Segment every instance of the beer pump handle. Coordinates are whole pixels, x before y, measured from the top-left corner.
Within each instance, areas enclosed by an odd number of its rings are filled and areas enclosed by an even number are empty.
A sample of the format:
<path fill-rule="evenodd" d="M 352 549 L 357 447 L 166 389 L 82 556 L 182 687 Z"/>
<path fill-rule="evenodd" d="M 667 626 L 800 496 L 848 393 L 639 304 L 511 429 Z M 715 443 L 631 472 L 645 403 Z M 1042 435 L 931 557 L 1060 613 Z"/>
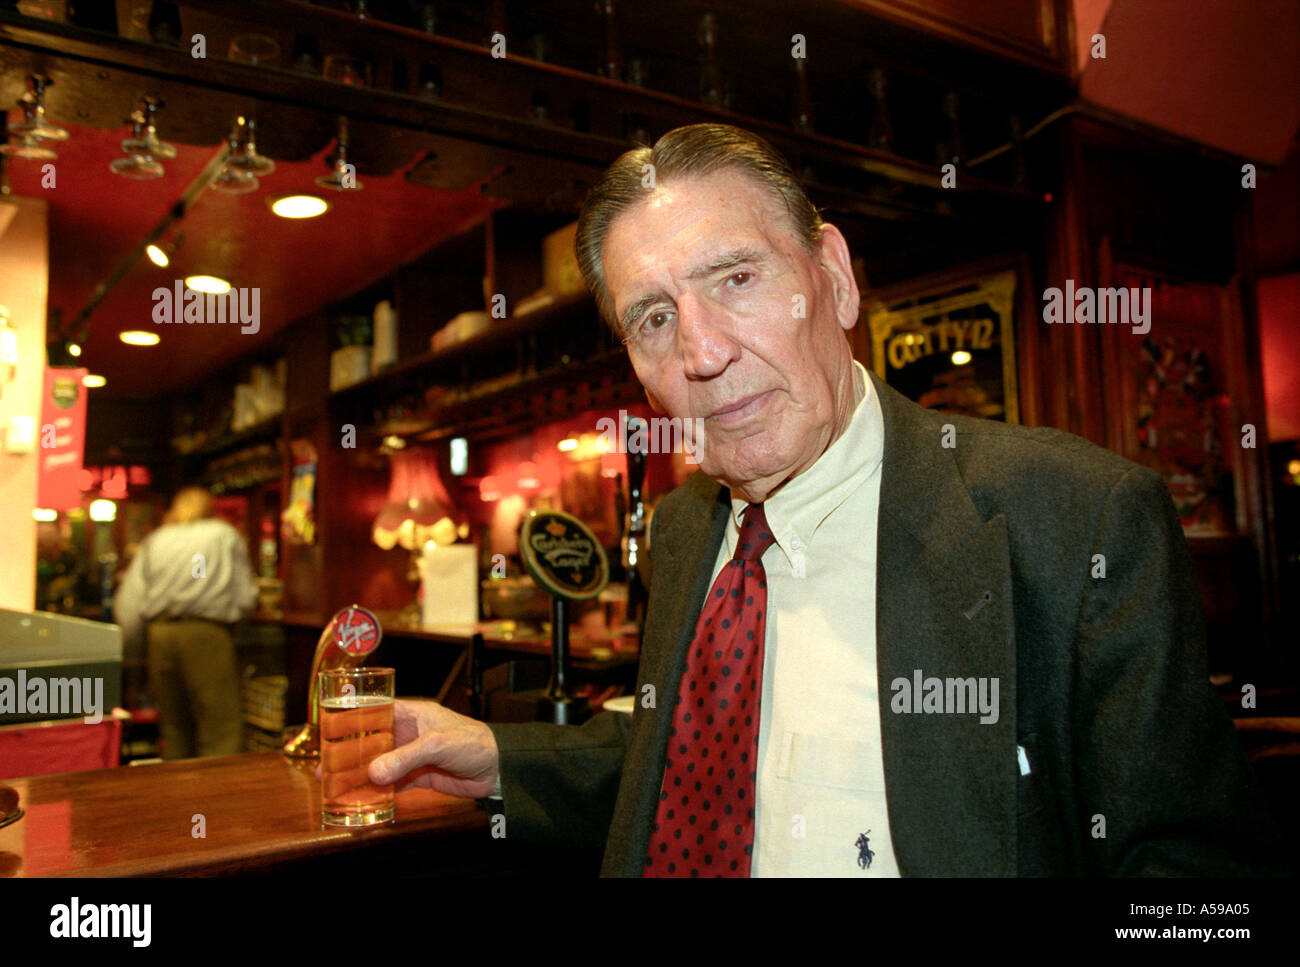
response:
<path fill-rule="evenodd" d="M 285 743 L 282 754 L 292 758 L 315 758 L 319 756 L 319 698 L 317 684 L 319 674 L 324 671 L 361 666 L 382 639 L 382 630 L 378 619 L 369 611 L 354 604 L 337 612 L 326 625 L 318 640 L 312 664 L 308 687 L 308 721 L 294 738 Z"/>
<path fill-rule="evenodd" d="M 628 589 L 627 608 L 627 620 L 636 622 L 639 630 L 643 624 L 643 612 L 648 594 L 644 579 L 646 524 L 644 503 L 642 497 L 648 449 L 648 423 L 642 418 L 633 416 L 626 420 L 626 439 L 628 486 L 628 503 L 626 533 L 623 543 L 623 561 Z"/>
<path fill-rule="evenodd" d="M 570 696 L 568 686 L 568 602 L 595 599 L 607 585 L 609 569 L 602 545 L 588 527 L 576 517 L 558 510 L 532 510 L 521 523 L 519 544 L 524 565 L 534 582 L 552 595 L 551 672 L 547 688 L 537 701 L 537 719 L 563 725 L 577 724 L 591 714 L 586 700 Z"/>

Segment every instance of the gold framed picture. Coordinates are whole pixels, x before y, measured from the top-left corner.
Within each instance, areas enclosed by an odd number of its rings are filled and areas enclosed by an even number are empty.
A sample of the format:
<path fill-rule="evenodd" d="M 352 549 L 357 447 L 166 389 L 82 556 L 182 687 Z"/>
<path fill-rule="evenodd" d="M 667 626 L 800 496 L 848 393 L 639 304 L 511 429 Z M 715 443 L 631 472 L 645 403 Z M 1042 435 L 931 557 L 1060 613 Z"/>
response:
<path fill-rule="evenodd" d="M 1004 270 L 963 276 L 960 270 L 896 285 L 870 295 L 867 307 L 874 370 L 891 386 L 926 408 L 1009 422 L 1020 422 L 1016 374 L 1014 323 L 1017 273 L 1013 267 Z"/>

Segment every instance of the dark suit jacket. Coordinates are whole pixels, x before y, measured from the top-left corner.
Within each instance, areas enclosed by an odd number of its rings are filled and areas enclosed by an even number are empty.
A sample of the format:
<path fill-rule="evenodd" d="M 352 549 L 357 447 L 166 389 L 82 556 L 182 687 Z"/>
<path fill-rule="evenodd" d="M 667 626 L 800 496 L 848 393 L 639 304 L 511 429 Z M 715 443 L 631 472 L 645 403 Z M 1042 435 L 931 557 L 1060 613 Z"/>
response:
<path fill-rule="evenodd" d="M 903 875 L 1245 875 L 1269 871 L 1276 837 L 1230 722 L 1208 683 L 1199 595 L 1190 556 L 1167 489 L 1158 475 L 1070 434 L 948 415 L 920 408 L 871 376 L 882 407 L 885 438 L 877 537 L 877 659 L 884 769 L 892 845 Z M 710 581 L 730 506 L 727 490 L 698 473 L 663 500 L 654 517 L 652 585 L 634 716 L 603 713 L 581 727 L 496 725 L 508 835 L 590 847 L 605 844 L 604 874 L 640 876 L 660 790 L 667 739 L 688 645 Z M 1000 716 L 995 724 L 980 724 L 978 715 L 894 713 L 889 683 L 920 669 L 925 675 L 999 678 Z M 1020 775 L 1016 745 L 1024 746 L 1031 772 Z M 945 423 L 955 427 L 955 446 L 944 446 Z M 859 576 L 845 573 L 844 592 L 851 595 Z"/>

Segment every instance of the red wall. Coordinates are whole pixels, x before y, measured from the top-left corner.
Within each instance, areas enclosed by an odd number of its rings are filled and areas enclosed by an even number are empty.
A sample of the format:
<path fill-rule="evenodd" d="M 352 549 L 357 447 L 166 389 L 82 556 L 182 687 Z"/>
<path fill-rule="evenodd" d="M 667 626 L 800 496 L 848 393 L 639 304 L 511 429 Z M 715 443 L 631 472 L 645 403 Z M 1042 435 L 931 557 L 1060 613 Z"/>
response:
<path fill-rule="evenodd" d="M 1276 442 L 1300 438 L 1300 272 L 1258 280 L 1258 296 L 1264 381 L 1269 441 Z"/>

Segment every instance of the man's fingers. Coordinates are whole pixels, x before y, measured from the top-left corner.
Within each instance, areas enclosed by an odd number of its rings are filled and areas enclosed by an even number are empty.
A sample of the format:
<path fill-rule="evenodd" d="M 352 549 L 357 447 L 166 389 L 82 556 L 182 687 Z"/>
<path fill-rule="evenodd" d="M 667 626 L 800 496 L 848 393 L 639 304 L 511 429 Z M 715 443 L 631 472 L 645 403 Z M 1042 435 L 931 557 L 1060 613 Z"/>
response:
<path fill-rule="evenodd" d="M 369 774 L 372 782 L 378 785 L 384 785 L 394 783 L 413 770 L 423 765 L 436 765 L 438 754 L 441 748 L 441 737 L 439 733 L 430 731 L 415 740 L 377 757 L 370 765 Z"/>
<path fill-rule="evenodd" d="M 435 777 L 439 775 L 438 771 L 429 766 L 419 766 L 412 770 L 398 783 L 394 783 L 396 791 L 400 792 L 417 788 L 435 788 Z"/>
<path fill-rule="evenodd" d="M 485 795 L 491 791 L 496 775 L 496 746 L 490 730 L 481 723 L 427 700 L 398 700 L 395 712 L 397 748 L 376 757 L 369 767 L 370 781 L 377 785 L 427 785 L 455 795 Z"/>

